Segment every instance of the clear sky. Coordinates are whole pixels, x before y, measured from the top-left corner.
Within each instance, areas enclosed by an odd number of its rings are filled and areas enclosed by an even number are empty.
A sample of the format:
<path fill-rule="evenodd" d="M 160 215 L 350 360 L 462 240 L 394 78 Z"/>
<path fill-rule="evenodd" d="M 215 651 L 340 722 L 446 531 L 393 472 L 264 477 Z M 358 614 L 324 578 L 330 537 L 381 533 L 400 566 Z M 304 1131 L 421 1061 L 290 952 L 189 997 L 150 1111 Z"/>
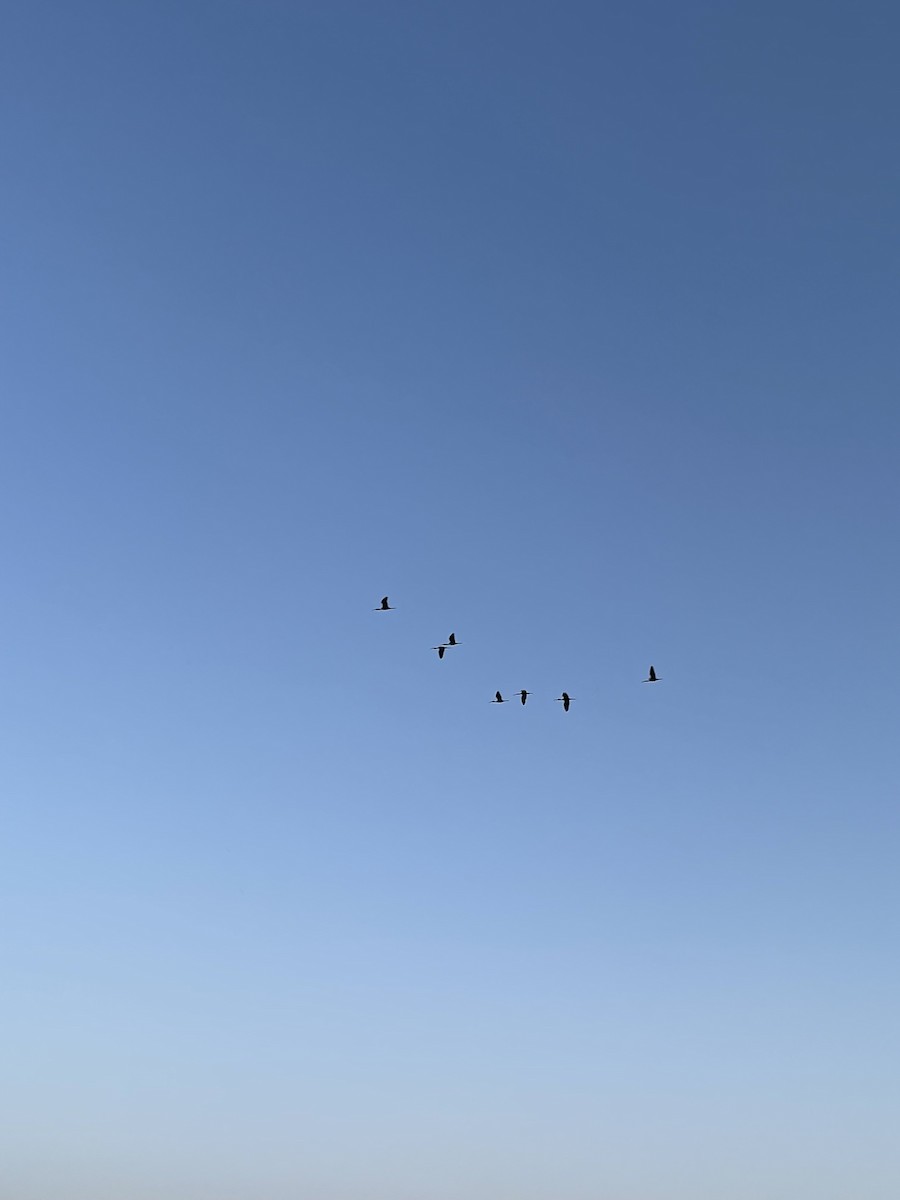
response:
<path fill-rule="evenodd" d="M 613 3 L 10 0 L 0 45 L 2 261 L 0 341 L 0 646 L 1 1200 L 895 1200 L 900 1191 L 900 966 L 898 962 L 898 292 L 898 8 L 889 2 Z M 528 704 L 490 705 L 495 689 L 532 691 Z M 453 630 L 462 644 L 439 661 L 431 648 Z"/>

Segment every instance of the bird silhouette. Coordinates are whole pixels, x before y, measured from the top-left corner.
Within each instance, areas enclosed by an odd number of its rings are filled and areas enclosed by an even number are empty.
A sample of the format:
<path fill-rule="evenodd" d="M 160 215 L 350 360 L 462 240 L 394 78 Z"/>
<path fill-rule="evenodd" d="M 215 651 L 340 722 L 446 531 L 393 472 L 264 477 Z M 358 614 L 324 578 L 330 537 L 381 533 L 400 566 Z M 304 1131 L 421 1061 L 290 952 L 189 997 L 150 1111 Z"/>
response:
<path fill-rule="evenodd" d="M 653 665 L 651 665 L 649 669 L 649 673 L 648 678 L 642 682 L 656 682 L 660 680 L 656 673 Z"/>
<path fill-rule="evenodd" d="M 455 633 L 451 633 L 449 636 L 447 645 L 452 646 L 456 646 L 460 644 L 455 637 Z"/>
<path fill-rule="evenodd" d="M 373 611 L 385 611 L 394 610 L 394 606 L 390 606 L 388 602 L 388 595 L 382 598 L 380 605 Z"/>
<path fill-rule="evenodd" d="M 521 699 L 521 704 L 524 706 L 526 703 L 527 696 L 532 694 L 523 689 L 517 693 Z"/>
<path fill-rule="evenodd" d="M 570 702 L 571 698 L 567 692 L 563 692 L 559 698 L 555 698 L 563 703 L 564 711 L 569 712 Z"/>
<path fill-rule="evenodd" d="M 495 694 L 495 698 L 490 703 L 503 703 L 508 702 L 502 696 L 499 690 Z"/>
<path fill-rule="evenodd" d="M 444 643 L 439 645 L 431 648 L 437 651 L 439 659 L 442 659 L 445 651 L 447 647 Z"/>

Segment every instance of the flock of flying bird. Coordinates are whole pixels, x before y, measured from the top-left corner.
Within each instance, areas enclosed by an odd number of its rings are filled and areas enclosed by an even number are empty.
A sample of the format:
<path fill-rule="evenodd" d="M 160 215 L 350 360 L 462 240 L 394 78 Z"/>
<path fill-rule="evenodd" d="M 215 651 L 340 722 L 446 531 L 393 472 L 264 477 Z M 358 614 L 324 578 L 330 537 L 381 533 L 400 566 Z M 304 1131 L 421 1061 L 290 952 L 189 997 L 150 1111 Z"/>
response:
<path fill-rule="evenodd" d="M 451 632 L 446 642 L 431 648 L 437 652 L 439 659 L 443 659 L 446 650 L 461 644 L 456 640 L 455 633 Z M 564 711 L 568 713 L 573 697 L 564 691 L 555 701 L 562 703 Z M 384 596 L 374 611 L 395 611 L 394 606 L 390 606 L 388 596 Z M 660 681 L 652 664 L 650 665 L 648 676 L 643 682 L 652 683 Z M 521 703 L 524 707 L 528 696 L 533 694 L 523 689 L 513 694 L 520 697 Z M 501 703 L 511 702 L 497 690 L 491 703 Z"/>

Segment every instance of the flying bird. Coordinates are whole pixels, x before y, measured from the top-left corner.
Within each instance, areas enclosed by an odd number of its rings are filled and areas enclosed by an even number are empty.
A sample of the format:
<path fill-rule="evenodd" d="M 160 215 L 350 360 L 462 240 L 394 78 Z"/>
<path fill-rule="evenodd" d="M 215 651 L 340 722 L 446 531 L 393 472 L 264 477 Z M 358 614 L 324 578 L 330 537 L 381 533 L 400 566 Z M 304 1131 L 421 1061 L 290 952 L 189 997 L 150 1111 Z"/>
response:
<path fill-rule="evenodd" d="M 442 659 L 445 651 L 447 647 L 446 644 L 441 644 L 431 648 L 437 651 L 439 659 Z"/>
<path fill-rule="evenodd" d="M 648 678 L 642 682 L 655 682 L 659 681 L 658 677 L 656 673 L 653 665 L 651 665 L 649 669 L 649 673 Z"/>
<path fill-rule="evenodd" d="M 447 645 L 451 646 L 455 646 L 459 645 L 455 637 L 455 633 L 451 633 L 449 636 Z"/>
<path fill-rule="evenodd" d="M 502 696 L 499 690 L 495 694 L 495 698 L 490 703 L 502 703 L 507 702 Z"/>
<path fill-rule="evenodd" d="M 388 595 L 382 598 L 380 605 L 373 611 L 385 611 L 394 610 L 394 606 L 390 606 L 388 600 Z"/>
<path fill-rule="evenodd" d="M 556 697 L 557 701 L 561 701 L 563 703 L 564 711 L 569 712 L 570 702 L 571 698 L 568 693 L 562 691 L 561 697 L 557 698 Z"/>
<path fill-rule="evenodd" d="M 527 696 L 532 694 L 523 689 L 517 693 L 521 699 L 521 704 L 524 706 L 526 703 Z"/>

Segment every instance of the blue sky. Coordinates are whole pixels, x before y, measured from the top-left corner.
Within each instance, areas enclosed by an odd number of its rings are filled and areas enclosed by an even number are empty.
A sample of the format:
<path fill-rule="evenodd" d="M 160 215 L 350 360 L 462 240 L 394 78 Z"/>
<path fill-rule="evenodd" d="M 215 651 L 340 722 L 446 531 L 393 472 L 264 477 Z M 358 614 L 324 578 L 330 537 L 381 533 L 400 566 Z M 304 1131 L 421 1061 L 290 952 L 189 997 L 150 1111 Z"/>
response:
<path fill-rule="evenodd" d="M 2 253 L 0 666 L 4 1080 L 0 1109 L 1 1200 L 356 1200 L 845 1200 L 894 1200 L 900 1183 L 896 936 L 898 479 L 897 16 L 891 4 L 783 4 L 41 3 L 8 5 L 2 48 Z M 495 689 L 532 691 L 528 705 L 490 706 Z M 462 645 L 439 662 L 431 648 L 454 629 Z M 371 611 L 387 591 L 396 612 Z M 641 686 L 652 661 L 663 681 Z"/>

